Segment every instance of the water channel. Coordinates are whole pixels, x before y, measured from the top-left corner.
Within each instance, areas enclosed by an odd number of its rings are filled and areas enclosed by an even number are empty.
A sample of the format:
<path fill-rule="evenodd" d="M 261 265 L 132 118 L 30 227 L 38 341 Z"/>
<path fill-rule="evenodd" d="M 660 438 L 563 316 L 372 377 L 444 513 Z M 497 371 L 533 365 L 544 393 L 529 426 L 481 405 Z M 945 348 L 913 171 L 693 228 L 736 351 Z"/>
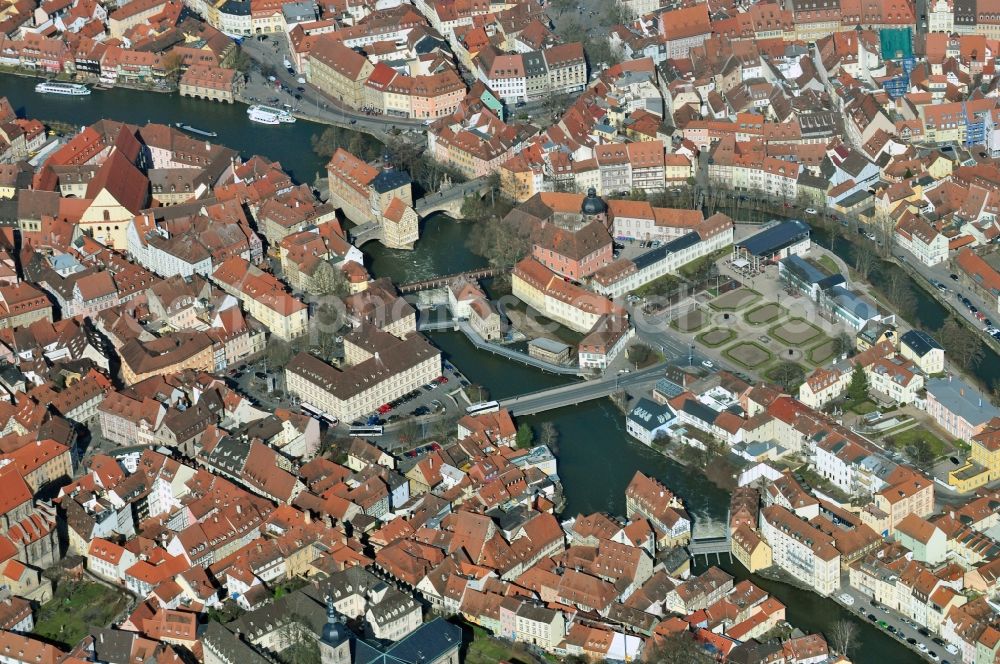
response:
<path fill-rule="evenodd" d="M 565 487 L 567 516 L 601 510 L 624 515 L 624 490 L 637 469 L 657 478 L 684 499 L 692 512 L 700 518 L 725 519 L 729 496 L 703 477 L 631 439 L 624 430 L 622 414 L 606 399 L 527 418 L 529 425 L 551 420 L 560 432 L 559 472 Z M 324 164 L 310 149 L 310 137 L 321 130 L 321 126 L 299 120 L 295 125 L 268 127 L 248 123 L 243 105 L 228 105 L 127 90 L 96 91 L 86 100 L 39 95 L 34 92 L 36 80 L 0 74 L 0 96 L 7 96 L 21 116 L 85 125 L 106 118 L 141 124 L 147 121 L 170 123 L 180 121 L 220 134 L 213 140 L 239 150 L 245 156 L 257 153 L 279 162 L 300 181 L 311 181 Z M 399 282 L 467 270 L 484 265 L 484 260 L 468 252 L 463 244 L 468 227 L 438 214 L 426 220 L 415 252 L 393 251 L 371 243 L 364 248 L 372 274 Z M 750 578 L 787 605 L 789 622 L 807 631 L 826 631 L 842 617 L 858 623 L 861 646 L 853 658 L 860 664 L 888 662 L 906 664 L 923 660 L 865 620 L 806 590 L 750 575 L 737 564 L 723 567 L 740 578 Z M 495 398 L 562 384 L 565 380 L 479 352 L 460 333 L 434 333 L 431 338 L 472 381 L 486 386 Z M 919 322 L 932 331 L 940 326 L 946 312 L 933 298 L 920 298 Z M 977 373 L 984 376 L 1000 375 L 1000 358 L 990 351 Z M 851 264 L 849 243 L 841 239 L 835 249 Z"/>

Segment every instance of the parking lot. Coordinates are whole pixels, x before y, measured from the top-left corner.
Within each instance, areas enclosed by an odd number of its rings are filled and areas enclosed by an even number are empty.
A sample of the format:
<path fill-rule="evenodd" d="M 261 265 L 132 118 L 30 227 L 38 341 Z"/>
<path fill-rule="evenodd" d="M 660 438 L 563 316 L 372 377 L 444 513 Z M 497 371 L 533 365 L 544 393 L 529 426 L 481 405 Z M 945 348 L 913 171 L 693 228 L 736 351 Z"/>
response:
<path fill-rule="evenodd" d="M 418 417 L 437 413 L 447 409 L 447 401 L 454 405 L 455 400 L 447 394 L 461 388 L 468 387 L 469 383 L 452 369 L 445 368 L 442 376 L 396 399 L 381 406 L 364 421 L 359 420 L 351 423 L 352 427 L 367 424 L 385 424 L 395 422 L 410 416 Z"/>
<path fill-rule="evenodd" d="M 957 648 L 946 643 L 937 635 L 877 603 L 859 591 L 845 585 L 841 591 L 833 596 L 836 601 L 902 642 L 926 659 L 947 664 L 954 664 L 961 661 L 961 656 Z"/>
<path fill-rule="evenodd" d="M 443 361 L 443 374 L 431 383 L 426 384 L 391 402 L 383 405 L 375 412 L 351 422 L 337 422 L 336 430 L 345 436 L 351 426 L 392 424 L 413 417 L 426 421 L 437 419 L 435 415 L 449 412 L 464 413 L 464 401 L 458 392 L 470 384 L 449 362 Z M 260 409 L 272 411 L 278 407 L 298 409 L 299 398 L 284 393 L 284 370 L 266 367 L 262 360 L 232 368 L 227 373 L 227 379 L 236 385 L 237 389 L 251 398 Z"/>

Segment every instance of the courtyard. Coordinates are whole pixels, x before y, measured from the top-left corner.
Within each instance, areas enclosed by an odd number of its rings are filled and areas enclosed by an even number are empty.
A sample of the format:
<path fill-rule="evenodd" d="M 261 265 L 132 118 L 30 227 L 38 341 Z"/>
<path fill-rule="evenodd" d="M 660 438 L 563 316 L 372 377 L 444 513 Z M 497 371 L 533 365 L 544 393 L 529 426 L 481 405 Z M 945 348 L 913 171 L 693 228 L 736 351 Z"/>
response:
<path fill-rule="evenodd" d="M 695 335 L 694 341 L 705 349 L 713 349 L 722 357 L 768 380 L 786 382 L 792 373 L 807 376 L 814 368 L 828 364 L 841 352 L 841 342 L 834 337 L 840 332 L 816 314 L 811 300 L 785 292 L 775 278 L 763 282 L 758 278 L 754 288 L 743 286 L 708 300 L 700 310 L 691 311 L 675 321 L 674 326 L 677 330 Z"/>

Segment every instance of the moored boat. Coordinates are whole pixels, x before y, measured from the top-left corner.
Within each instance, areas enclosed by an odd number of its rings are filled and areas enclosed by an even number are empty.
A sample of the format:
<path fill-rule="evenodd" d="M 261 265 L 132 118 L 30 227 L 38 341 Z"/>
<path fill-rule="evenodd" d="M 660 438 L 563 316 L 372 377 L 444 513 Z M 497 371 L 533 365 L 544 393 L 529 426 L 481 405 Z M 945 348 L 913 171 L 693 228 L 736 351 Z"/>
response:
<path fill-rule="evenodd" d="M 85 96 L 92 93 L 86 86 L 79 84 L 56 81 L 46 81 L 36 85 L 35 91 L 39 93 L 52 94 L 57 94 L 71 96 Z"/>
<path fill-rule="evenodd" d="M 215 137 L 218 135 L 217 132 L 204 130 L 179 122 L 175 123 L 175 125 L 178 128 L 185 131 L 203 136 L 210 137 Z"/>
<path fill-rule="evenodd" d="M 258 106 L 251 106 L 248 110 L 248 117 L 251 121 L 262 124 L 271 125 L 277 125 L 281 123 L 277 114 Z"/>

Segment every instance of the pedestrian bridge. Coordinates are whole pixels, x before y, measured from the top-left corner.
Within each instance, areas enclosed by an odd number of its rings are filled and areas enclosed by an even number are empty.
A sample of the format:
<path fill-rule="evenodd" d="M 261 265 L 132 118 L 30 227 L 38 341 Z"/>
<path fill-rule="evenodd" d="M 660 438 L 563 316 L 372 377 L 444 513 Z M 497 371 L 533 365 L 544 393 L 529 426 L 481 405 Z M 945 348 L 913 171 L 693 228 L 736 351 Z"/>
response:
<path fill-rule="evenodd" d="M 423 280 L 399 285 L 398 289 L 400 293 L 414 293 L 420 291 L 443 287 L 456 280 L 464 279 L 470 281 L 475 281 L 496 276 L 510 270 L 510 268 L 493 267 L 459 273 L 438 276 Z"/>

